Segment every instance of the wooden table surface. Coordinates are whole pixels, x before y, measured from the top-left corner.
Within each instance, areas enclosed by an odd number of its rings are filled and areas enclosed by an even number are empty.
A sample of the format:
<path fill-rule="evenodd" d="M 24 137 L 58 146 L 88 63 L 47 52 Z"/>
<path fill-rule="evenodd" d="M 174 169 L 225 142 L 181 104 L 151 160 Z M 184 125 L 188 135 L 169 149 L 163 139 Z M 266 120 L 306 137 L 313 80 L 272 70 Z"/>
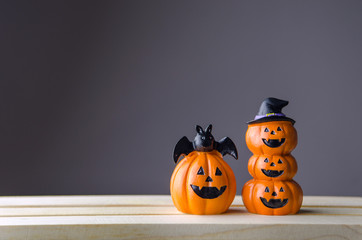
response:
<path fill-rule="evenodd" d="M 56 196 L 22 197 L 0 197 L 0 239 L 141 239 L 290 239 L 355 239 L 362 240 L 362 197 L 321 197 L 305 196 L 300 213 L 296 215 L 280 216 L 265 216 L 248 213 L 244 207 L 240 196 L 237 196 L 228 212 L 221 215 L 211 215 L 207 216 L 189 215 L 178 212 L 172 203 L 171 197 L 167 195 L 136 195 L 118 196 L 112 195 L 110 196 Z"/>

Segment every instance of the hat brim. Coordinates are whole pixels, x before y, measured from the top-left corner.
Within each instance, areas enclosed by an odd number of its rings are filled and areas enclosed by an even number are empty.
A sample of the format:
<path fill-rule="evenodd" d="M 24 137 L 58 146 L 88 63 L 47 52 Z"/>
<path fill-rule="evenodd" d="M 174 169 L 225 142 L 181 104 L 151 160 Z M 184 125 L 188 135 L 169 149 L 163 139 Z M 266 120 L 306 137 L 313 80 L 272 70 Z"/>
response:
<path fill-rule="evenodd" d="M 280 121 L 290 121 L 292 124 L 293 125 L 295 124 L 295 120 L 292 119 L 287 117 L 281 116 L 272 116 L 268 117 L 265 117 L 255 120 L 248 121 L 247 124 L 261 123 L 263 122 Z"/>

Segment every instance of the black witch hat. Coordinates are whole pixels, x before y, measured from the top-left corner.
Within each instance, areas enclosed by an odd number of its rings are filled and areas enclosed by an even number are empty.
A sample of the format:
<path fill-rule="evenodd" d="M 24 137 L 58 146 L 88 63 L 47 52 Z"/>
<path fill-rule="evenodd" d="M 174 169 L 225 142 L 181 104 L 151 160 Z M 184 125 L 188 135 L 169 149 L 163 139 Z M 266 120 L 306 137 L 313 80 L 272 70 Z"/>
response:
<path fill-rule="evenodd" d="M 292 119 L 287 117 L 281 112 L 282 108 L 286 106 L 289 102 L 287 101 L 275 98 L 268 98 L 263 101 L 261 105 L 258 113 L 255 117 L 254 120 L 247 122 L 249 124 L 265 122 L 274 121 L 290 121 L 294 126 L 295 120 Z"/>

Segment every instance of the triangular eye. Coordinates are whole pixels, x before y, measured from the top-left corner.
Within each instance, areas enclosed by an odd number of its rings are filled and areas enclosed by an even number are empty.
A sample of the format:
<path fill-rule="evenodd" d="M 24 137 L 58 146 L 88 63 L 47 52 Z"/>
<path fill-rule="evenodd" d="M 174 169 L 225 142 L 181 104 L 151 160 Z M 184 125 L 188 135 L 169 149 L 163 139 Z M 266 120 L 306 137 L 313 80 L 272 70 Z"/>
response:
<path fill-rule="evenodd" d="M 267 186 L 265 189 L 265 192 L 270 192 L 269 188 Z"/>
<path fill-rule="evenodd" d="M 205 175 L 204 170 L 201 166 L 197 173 L 197 175 Z"/>
<path fill-rule="evenodd" d="M 269 162 L 268 158 L 265 158 L 264 162 L 267 163 Z"/>
<path fill-rule="evenodd" d="M 264 132 L 269 132 L 269 129 L 267 128 L 265 128 Z"/>
<path fill-rule="evenodd" d="M 279 159 L 278 162 L 279 164 L 283 163 L 281 159 Z"/>
<path fill-rule="evenodd" d="M 284 192 L 284 190 L 282 186 L 279 191 L 282 192 Z"/>
<path fill-rule="evenodd" d="M 218 167 L 216 170 L 215 176 L 216 175 L 217 176 L 221 176 L 222 174 L 222 173 L 219 169 Z"/>
<path fill-rule="evenodd" d="M 277 131 L 282 131 L 282 130 L 278 125 Z"/>

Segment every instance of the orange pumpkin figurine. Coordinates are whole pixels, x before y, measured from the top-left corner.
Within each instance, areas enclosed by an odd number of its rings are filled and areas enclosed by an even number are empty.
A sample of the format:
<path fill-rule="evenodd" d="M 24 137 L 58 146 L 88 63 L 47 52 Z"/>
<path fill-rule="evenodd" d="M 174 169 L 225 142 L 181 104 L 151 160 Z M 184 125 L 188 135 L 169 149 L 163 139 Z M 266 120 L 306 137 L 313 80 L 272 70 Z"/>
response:
<path fill-rule="evenodd" d="M 170 190 L 172 199 L 177 209 L 182 212 L 192 214 L 206 215 L 207 214 L 219 214 L 225 212 L 229 207 L 234 199 L 236 192 L 236 182 L 234 174 L 231 168 L 223 159 L 224 155 L 229 154 L 236 159 L 238 158 L 237 150 L 234 144 L 230 138 L 226 137 L 217 142 L 211 134 L 212 125 L 209 125 L 204 131 L 200 126 L 196 126 L 197 135 L 192 143 L 185 137 L 181 138 L 174 149 L 174 160 L 177 165 L 172 175 L 170 183 Z M 185 157 L 180 159 L 181 155 Z"/>
<path fill-rule="evenodd" d="M 297 132 L 294 127 L 294 120 L 284 115 L 281 110 L 288 104 L 288 101 L 272 98 L 266 98 L 260 106 L 259 112 L 255 119 L 248 122 L 248 129 L 246 133 L 246 142 L 248 147 L 254 155 L 249 159 L 248 170 L 253 178 L 244 185 L 242 192 L 243 203 L 249 212 L 267 215 L 279 215 L 294 214 L 298 212 L 302 204 L 303 194 L 301 187 L 296 182 L 292 180 L 297 171 L 297 163 L 294 157 L 290 154 L 297 144 Z"/>
<path fill-rule="evenodd" d="M 301 187 L 293 180 L 289 181 L 271 181 L 252 179 L 245 184 L 242 191 L 243 201 L 249 212 L 254 213 L 266 215 L 279 215 L 294 214 L 298 212 L 300 208 L 302 203 L 303 195 Z"/>
<path fill-rule="evenodd" d="M 290 155 L 254 155 L 249 159 L 248 166 L 248 170 L 252 177 L 257 179 L 264 180 L 291 180 L 295 175 L 298 169 L 296 160 L 293 156 L 289 154 Z"/>
<path fill-rule="evenodd" d="M 296 147 L 297 143 L 297 133 L 294 127 L 293 128 L 293 123 L 287 120 L 282 120 L 276 121 L 277 118 L 274 117 L 272 121 L 268 122 L 253 122 L 249 123 L 248 129 L 246 133 L 246 142 L 249 149 L 255 154 L 283 155 L 290 154 L 292 150 Z"/>

